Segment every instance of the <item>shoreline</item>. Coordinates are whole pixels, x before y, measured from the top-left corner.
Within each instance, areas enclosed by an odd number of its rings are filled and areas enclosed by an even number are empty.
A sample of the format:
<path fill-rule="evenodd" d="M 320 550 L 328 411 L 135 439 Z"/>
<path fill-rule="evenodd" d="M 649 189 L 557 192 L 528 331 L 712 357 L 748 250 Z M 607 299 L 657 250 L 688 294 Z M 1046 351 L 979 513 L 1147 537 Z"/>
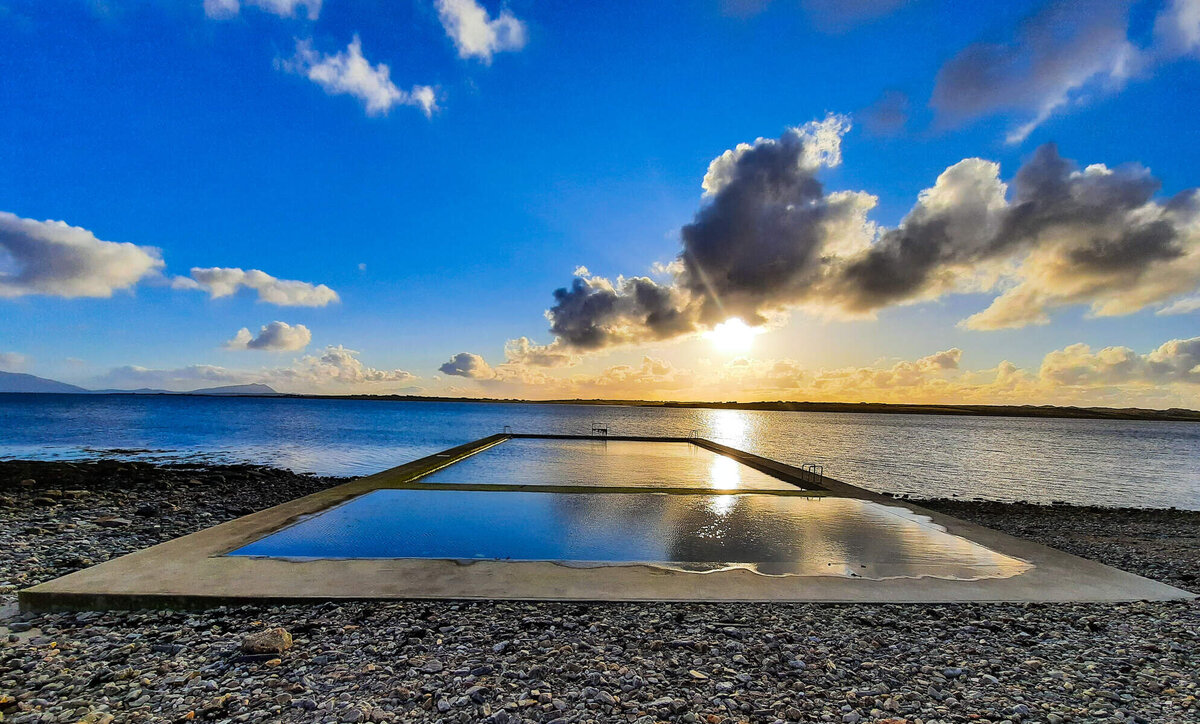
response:
<path fill-rule="evenodd" d="M 152 611 L 30 615 L 13 611 L 14 590 L 345 481 L 250 465 L 157 464 L 108 460 L 96 462 L 0 461 L 0 711 L 6 723 L 86 720 L 93 723 L 203 720 L 312 722 L 415 721 L 657 722 L 900 721 L 1182 721 L 1200 717 L 1200 607 L 1199 603 L 882 605 L 818 604 L 603 604 L 423 601 L 372 602 L 224 608 L 195 613 Z M 1200 512 L 920 499 L 919 504 L 1200 593 Z M 238 649 L 244 635 L 277 625 L 290 630 L 296 645 L 280 655 L 246 655 Z"/>
<path fill-rule="evenodd" d="M 380 395 L 355 394 L 329 395 L 273 392 L 269 393 L 141 392 L 125 391 L 42 392 L 0 392 L 0 396 L 101 397 L 173 398 L 188 397 L 216 399 L 282 399 L 349 400 L 391 402 L 462 403 L 644 407 L 674 409 L 726 409 L 754 411 L 935 415 L 949 416 L 1180 422 L 1200 422 L 1200 411 L 1183 408 L 1114 408 L 1097 406 L 1019 405 L 985 405 L 855 402 L 773 401 L 749 402 L 625 400 L 617 399 L 561 399 L 477 398 L 388 394 Z"/>

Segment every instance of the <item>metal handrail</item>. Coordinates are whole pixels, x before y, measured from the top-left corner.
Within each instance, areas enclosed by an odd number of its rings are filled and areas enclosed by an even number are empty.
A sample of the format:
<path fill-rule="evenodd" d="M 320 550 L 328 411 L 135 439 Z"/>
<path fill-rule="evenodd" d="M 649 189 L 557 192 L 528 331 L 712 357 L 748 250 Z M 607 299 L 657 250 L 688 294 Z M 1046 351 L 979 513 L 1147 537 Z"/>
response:
<path fill-rule="evenodd" d="M 824 476 L 822 463 L 803 463 L 800 468 L 806 481 L 815 483 L 819 483 Z"/>

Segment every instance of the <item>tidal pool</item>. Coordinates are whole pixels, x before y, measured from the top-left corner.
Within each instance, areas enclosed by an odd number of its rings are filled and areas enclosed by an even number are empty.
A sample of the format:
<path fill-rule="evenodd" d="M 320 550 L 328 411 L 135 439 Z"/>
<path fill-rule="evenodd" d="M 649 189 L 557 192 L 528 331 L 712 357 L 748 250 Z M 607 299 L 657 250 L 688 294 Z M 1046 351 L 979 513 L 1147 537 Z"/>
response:
<path fill-rule="evenodd" d="M 673 487 L 724 490 L 795 490 L 796 486 L 747 466 L 730 457 L 716 453 L 688 442 L 658 442 L 594 440 L 527 439 L 517 438 L 501 443 L 421 478 L 421 482 L 624 487 Z"/>
<path fill-rule="evenodd" d="M 461 560 L 548 561 L 581 566 L 628 565 L 641 564 L 699 572 L 743 567 L 765 575 L 826 575 L 863 578 L 930 577 L 971 580 L 1009 577 L 1027 570 L 1030 565 L 948 532 L 906 509 L 851 498 L 782 496 L 765 493 L 710 494 L 700 491 L 686 493 L 569 493 L 455 490 L 379 489 L 317 514 L 234 551 L 228 555 L 304 559 L 412 558 Z"/>

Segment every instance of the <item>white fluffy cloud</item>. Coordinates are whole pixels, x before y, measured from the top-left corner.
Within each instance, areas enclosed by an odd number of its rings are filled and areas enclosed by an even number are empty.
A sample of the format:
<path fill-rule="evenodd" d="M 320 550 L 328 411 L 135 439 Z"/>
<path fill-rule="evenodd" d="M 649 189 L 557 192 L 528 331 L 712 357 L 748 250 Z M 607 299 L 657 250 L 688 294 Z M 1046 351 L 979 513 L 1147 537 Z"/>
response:
<path fill-rule="evenodd" d="M 566 367 L 578 364 L 580 357 L 571 351 L 558 339 L 547 345 L 537 345 L 526 337 L 508 340 L 505 346 L 506 363 L 537 367 Z M 587 269 L 582 269 L 585 274 Z"/>
<path fill-rule="evenodd" d="M 242 5 L 256 7 L 264 11 L 283 17 L 291 17 L 297 14 L 300 8 L 303 8 L 308 19 L 314 20 L 318 18 L 322 5 L 322 0 L 204 0 L 203 7 L 207 16 L 214 19 L 228 19 L 238 15 Z"/>
<path fill-rule="evenodd" d="M 332 54 L 323 54 L 314 49 L 310 40 L 297 41 L 296 52 L 292 59 L 278 61 L 279 68 L 307 77 L 331 95 L 351 95 L 363 102 L 368 115 L 385 115 L 393 106 L 402 105 L 418 107 L 428 118 L 437 108 L 435 91 L 431 86 L 416 85 L 407 91 L 398 88 L 391 79 L 389 66 L 383 63 L 373 65 L 364 57 L 360 38 L 356 34 L 345 51 Z"/>
<path fill-rule="evenodd" d="M 109 297 L 116 291 L 130 288 L 142 279 L 160 271 L 165 265 L 157 248 L 99 240 L 91 231 L 59 221 L 39 221 L 22 218 L 8 212 L 0 212 L 0 297 L 12 298 L 28 295 L 45 295 L 69 298 L 82 297 Z"/>
<path fill-rule="evenodd" d="M 400 369 L 387 370 L 370 367 L 358 358 L 359 352 L 340 346 L 328 346 L 322 353 L 298 358 L 290 366 L 252 370 L 241 370 L 209 365 L 195 365 L 172 369 L 155 369 L 131 365 L 115 368 L 95 380 L 94 386 L 130 389 L 145 387 L 181 391 L 213 386 L 256 383 L 266 384 L 280 392 L 311 393 L 347 393 L 364 392 L 384 394 L 394 392 L 401 386 L 407 387 L 418 379 L 415 375 Z"/>
<path fill-rule="evenodd" d="M 417 380 L 416 376 L 404 370 L 398 369 L 388 370 L 369 367 L 358 359 L 359 352 L 338 345 L 326 347 L 320 355 L 306 356 L 297 361 L 292 368 L 273 371 L 270 376 L 278 382 L 285 385 L 343 386 L 348 387 L 373 386 L 381 384 L 407 384 Z"/>
<path fill-rule="evenodd" d="M 1153 385 L 1180 383 L 1200 384 L 1200 336 L 1195 338 L 1170 340 L 1148 354 L 1140 354 L 1127 347 L 1108 347 L 1094 352 L 1086 344 L 1075 344 L 1048 354 L 1043 361 L 1040 371 L 1041 377 L 1058 384 L 1076 387 L 1087 387 L 1130 384 Z"/>
<path fill-rule="evenodd" d="M 593 398 L 679 400 L 790 400 L 951 404 L 1055 404 L 1164 407 L 1200 405 L 1200 338 L 1173 339 L 1144 354 L 1121 346 L 1095 352 L 1081 343 L 1047 353 L 1039 367 L 1024 370 L 1007 361 L 985 369 L 965 369 L 963 351 L 954 347 L 912 360 L 883 359 L 871 365 L 811 369 L 792 359 L 762 360 L 739 358 L 718 366 L 700 359 L 692 369 L 676 367 L 668 361 L 644 355 L 640 363 L 611 365 L 598 371 L 555 377 L 510 362 L 490 368 L 487 376 L 462 375 L 482 385 L 453 390 L 457 393 L 542 399 Z M 472 366 L 483 369 L 488 363 L 470 354 Z"/>
<path fill-rule="evenodd" d="M 297 351 L 305 348 L 311 341 L 312 336 L 310 331 L 304 324 L 291 325 L 277 320 L 262 326 L 257 336 L 253 335 L 248 328 L 241 328 L 234 337 L 224 344 L 230 349 L 273 351 Z"/>
<path fill-rule="evenodd" d="M 486 10 L 475 0 L 437 0 L 436 4 L 441 22 L 447 34 L 453 41 L 461 58 L 477 58 L 489 63 L 496 52 L 520 50 L 526 42 L 526 30 L 524 24 L 507 9 L 503 9 L 495 19 L 491 18 Z"/>
<path fill-rule="evenodd" d="M 175 288 L 207 291 L 213 299 L 232 295 L 242 288 L 255 289 L 260 301 L 282 306 L 298 306 L 317 307 L 340 301 L 338 294 L 324 284 L 313 284 L 300 281 L 279 279 L 260 270 L 250 269 L 212 267 L 214 268 L 192 268 L 190 277 L 176 277 L 171 282 Z"/>

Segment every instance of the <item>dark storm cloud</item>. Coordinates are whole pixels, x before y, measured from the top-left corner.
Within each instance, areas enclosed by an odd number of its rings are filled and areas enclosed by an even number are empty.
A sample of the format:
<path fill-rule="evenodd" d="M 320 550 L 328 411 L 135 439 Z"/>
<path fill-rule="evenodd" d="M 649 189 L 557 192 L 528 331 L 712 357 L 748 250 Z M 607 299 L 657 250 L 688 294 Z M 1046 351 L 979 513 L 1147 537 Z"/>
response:
<path fill-rule="evenodd" d="M 1142 272 L 1155 264 L 1170 262 L 1185 256 L 1184 232 L 1179 223 L 1151 200 L 1161 184 L 1142 167 L 1133 164 L 1112 169 L 1096 166 L 1081 171 L 1076 164 L 1061 157 L 1053 143 L 1042 146 L 1014 177 L 1011 203 L 998 203 L 991 177 L 995 165 L 967 160 L 946 171 L 928 197 L 920 202 L 897 229 L 886 231 L 867 253 L 849 263 L 836 287 L 851 310 L 870 310 L 926 295 L 944 279 L 946 272 L 988 262 L 1013 259 L 1032 251 L 1056 256 L 1067 263 L 1056 268 L 1052 286 L 1067 288 L 1089 287 L 1101 277 L 1111 289 L 1137 281 Z"/>
<path fill-rule="evenodd" d="M 925 190 L 897 228 L 879 230 L 866 218 L 875 198 L 861 192 L 827 191 L 817 176 L 820 167 L 838 164 L 845 119 L 834 117 L 791 130 L 776 139 L 763 139 L 731 149 L 713 160 L 704 179 L 705 198 L 691 223 L 680 229 L 682 251 L 666 269 L 673 278 L 664 282 L 642 277 L 607 279 L 585 273 L 554 293 L 555 303 L 547 314 L 560 351 L 589 350 L 667 339 L 705 330 L 734 316 L 756 326 L 778 312 L 797 307 L 835 316 L 867 316 L 885 307 L 965 292 L 998 292 L 989 308 L 963 321 L 968 328 L 989 329 L 1046 323 L 1050 309 L 1071 304 L 1089 305 L 1096 316 L 1126 314 L 1194 292 L 1200 282 L 1200 191 L 1188 190 L 1163 203 L 1154 200 L 1161 183 L 1139 164 L 1083 167 L 1062 157 L 1051 143 L 1039 148 L 1006 185 L 996 163 L 969 157 L 949 167 Z"/>
<path fill-rule="evenodd" d="M 715 160 L 709 174 L 710 199 L 681 231 L 682 246 L 680 284 L 703 302 L 701 312 L 705 322 L 718 322 L 729 316 L 743 316 L 747 322 L 762 322 L 760 308 L 772 305 L 776 297 L 802 291 L 820 270 L 823 221 L 840 210 L 826 199 L 823 186 L 815 176 L 816 166 L 804 158 L 810 141 L 798 133 L 786 133 L 777 141 L 762 141 L 736 155 Z"/>
<path fill-rule="evenodd" d="M 581 350 L 599 349 L 619 344 L 675 337 L 696 330 L 695 322 L 681 293 L 670 286 L 661 285 L 646 277 L 619 279 L 615 285 L 604 279 L 577 277 L 569 287 L 557 289 L 554 293 L 555 305 L 546 313 L 551 322 L 551 332 L 569 346 Z"/>

